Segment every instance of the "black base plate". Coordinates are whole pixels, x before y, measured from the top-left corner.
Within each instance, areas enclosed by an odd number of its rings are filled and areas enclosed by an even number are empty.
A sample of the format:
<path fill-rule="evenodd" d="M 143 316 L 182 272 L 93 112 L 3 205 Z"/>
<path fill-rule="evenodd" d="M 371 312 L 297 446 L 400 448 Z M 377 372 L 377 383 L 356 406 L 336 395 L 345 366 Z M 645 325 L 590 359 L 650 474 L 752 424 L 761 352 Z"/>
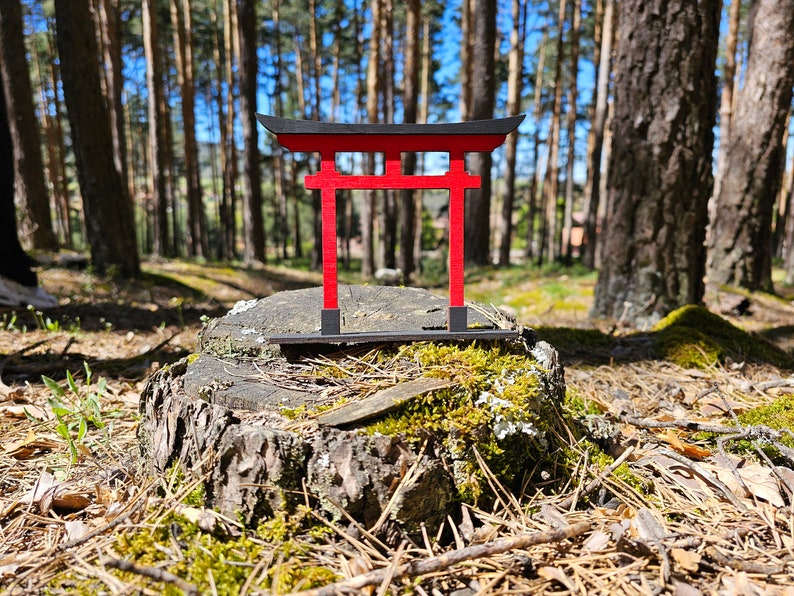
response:
<path fill-rule="evenodd" d="M 518 330 L 492 329 L 470 329 L 463 331 L 449 331 L 445 329 L 435 330 L 397 331 L 367 332 L 332 334 L 321 334 L 317 333 L 305 334 L 277 334 L 268 338 L 268 342 L 274 344 L 347 344 L 427 341 L 448 340 L 456 340 L 473 341 L 479 339 L 518 339 Z"/>

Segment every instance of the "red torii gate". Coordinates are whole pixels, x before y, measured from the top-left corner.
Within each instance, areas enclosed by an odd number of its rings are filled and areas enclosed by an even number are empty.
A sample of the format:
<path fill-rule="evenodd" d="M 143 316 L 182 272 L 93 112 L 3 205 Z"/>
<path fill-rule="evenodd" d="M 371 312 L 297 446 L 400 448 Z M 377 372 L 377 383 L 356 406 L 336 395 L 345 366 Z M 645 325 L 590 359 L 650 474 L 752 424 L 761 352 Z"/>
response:
<path fill-rule="evenodd" d="M 304 181 L 306 189 L 321 189 L 322 207 L 323 304 L 321 314 L 321 331 L 319 336 L 287 335 L 271 338 L 280 343 L 336 341 L 372 341 L 394 336 L 403 339 L 427 339 L 429 334 L 452 338 L 495 338 L 515 335 L 514 331 L 485 329 L 469 331 L 467 309 L 464 303 L 464 203 L 465 189 L 480 188 L 480 177 L 468 173 L 465 168 L 465 153 L 470 152 L 490 152 L 503 143 L 507 135 L 518 127 L 525 116 L 444 124 L 346 124 L 287 119 L 256 113 L 257 120 L 276 136 L 281 145 L 292 151 L 320 152 L 321 168 L 315 175 L 306 175 Z M 449 302 L 446 332 L 425 332 L 359 334 L 341 334 L 338 301 L 336 212 L 336 190 L 355 190 L 378 189 L 447 189 L 449 193 Z M 449 171 L 440 175 L 404 175 L 401 170 L 401 153 L 406 152 L 425 152 L 429 151 L 449 153 Z M 385 173 L 381 175 L 347 175 L 336 171 L 336 152 L 385 153 Z"/>

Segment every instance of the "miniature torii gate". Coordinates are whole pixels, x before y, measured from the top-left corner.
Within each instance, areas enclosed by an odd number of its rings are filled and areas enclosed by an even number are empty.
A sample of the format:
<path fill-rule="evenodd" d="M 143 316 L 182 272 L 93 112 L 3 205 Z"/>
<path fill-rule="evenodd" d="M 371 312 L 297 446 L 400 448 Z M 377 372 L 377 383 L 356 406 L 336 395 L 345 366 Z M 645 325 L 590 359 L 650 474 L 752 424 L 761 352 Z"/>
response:
<path fill-rule="evenodd" d="M 480 188 L 480 176 L 469 174 L 465 168 L 465 153 L 470 152 L 490 152 L 502 144 L 509 133 L 516 129 L 524 119 L 524 115 L 501 119 L 472 121 L 446 124 L 345 124 L 286 119 L 257 113 L 257 120 L 276 136 L 281 145 L 292 151 L 319 152 L 321 160 L 320 170 L 315 175 L 306 175 L 304 181 L 306 189 L 321 189 L 323 278 L 323 306 L 320 335 L 283 335 L 271 339 L 280 343 L 290 343 L 375 341 L 388 338 L 409 340 L 442 337 L 455 339 L 494 338 L 514 336 L 516 331 L 485 329 L 468 329 L 468 311 L 464 303 L 464 203 L 465 189 Z M 449 193 L 449 300 L 446 331 L 427 331 L 341 334 L 338 301 L 336 212 L 336 190 L 355 190 L 378 189 L 447 189 Z M 385 153 L 385 173 L 381 175 L 345 175 L 336 170 L 336 152 Z M 449 154 L 449 171 L 440 175 L 404 175 L 401 170 L 401 153 L 406 152 L 429 152 L 445 152 Z"/>

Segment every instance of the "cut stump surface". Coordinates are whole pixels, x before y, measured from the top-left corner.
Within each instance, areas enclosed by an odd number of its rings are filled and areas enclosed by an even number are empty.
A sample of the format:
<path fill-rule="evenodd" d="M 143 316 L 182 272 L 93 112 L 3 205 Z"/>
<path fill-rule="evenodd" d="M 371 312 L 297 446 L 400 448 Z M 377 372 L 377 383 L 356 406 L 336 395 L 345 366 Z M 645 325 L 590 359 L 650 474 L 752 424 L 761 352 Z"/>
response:
<path fill-rule="evenodd" d="M 199 353 L 157 372 L 146 385 L 140 403 L 139 443 L 144 461 L 151 472 L 158 475 L 173 466 L 204 473 L 208 505 L 252 523 L 307 501 L 336 519 L 348 516 L 380 532 L 394 527 L 415 536 L 423 524 L 434 532 L 466 492 L 461 487 L 473 477 L 471 436 L 482 437 L 485 428 L 494 443 L 510 449 L 536 442 L 540 452 L 544 437 L 538 421 L 547 420 L 564 395 L 563 375 L 552 346 L 534 340 L 534 333 L 523 329 L 516 340 L 476 342 L 465 354 L 475 353 L 481 372 L 470 374 L 460 367 L 464 352 L 454 351 L 454 363 L 423 361 L 417 344 L 408 350 L 389 344 L 362 346 L 277 346 L 268 341 L 273 334 L 317 332 L 323 288 L 282 292 L 261 300 L 240 302 L 227 315 L 206 324 L 199 341 Z M 420 289 L 370 286 L 341 286 L 339 291 L 343 333 L 445 328 L 447 300 Z M 445 426 L 399 428 L 401 414 L 419 416 L 423 408 L 439 408 L 435 395 L 482 427 L 475 432 Z M 494 308 L 470 307 L 469 324 L 481 328 L 516 328 L 516 324 Z M 519 363 L 519 373 L 487 369 L 493 357 Z M 518 395 L 515 374 L 532 377 L 532 395 Z M 386 432 L 370 425 L 391 419 L 396 432 Z M 520 402 L 515 408 L 504 399 L 515 394 Z M 448 342 L 453 350 L 463 350 L 461 342 Z"/>

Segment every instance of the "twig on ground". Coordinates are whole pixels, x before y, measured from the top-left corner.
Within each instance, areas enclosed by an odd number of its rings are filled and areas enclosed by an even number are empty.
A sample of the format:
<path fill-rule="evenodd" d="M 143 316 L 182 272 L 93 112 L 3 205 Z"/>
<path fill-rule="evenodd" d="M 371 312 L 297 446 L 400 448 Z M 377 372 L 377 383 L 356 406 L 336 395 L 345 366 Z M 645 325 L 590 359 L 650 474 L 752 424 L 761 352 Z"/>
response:
<path fill-rule="evenodd" d="M 705 554 L 719 565 L 727 567 L 739 571 L 767 576 L 767 575 L 780 574 L 784 573 L 786 564 L 770 565 L 744 560 L 721 552 L 711 545 L 705 549 Z"/>
<path fill-rule="evenodd" d="M 788 428 L 776 429 L 766 425 L 739 425 L 731 426 L 706 424 L 690 420 L 684 420 L 662 421 L 639 418 L 627 414 L 618 416 L 620 421 L 639 428 L 652 429 L 678 428 L 698 432 L 703 432 L 731 436 L 723 438 L 723 442 L 727 440 L 736 440 L 747 439 L 772 445 L 786 458 L 794 464 L 794 449 L 783 444 L 781 440 L 784 434 L 794 437 L 794 433 Z"/>
<path fill-rule="evenodd" d="M 583 488 L 567 497 L 560 502 L 556 504 L 557 508 L 564 510 L 569 509 L 575 505 L 579 498 L 589 495 L 599 487 L 600 487 L 604 480 L 609 476 L 630 457 L 634 450 L 634 446 L 629 446 L 623 453 Z"/>
<path fill-rule="evenodd" d="M 590 530 L 591 526 L 590 522 L 579 522 L 562 529 L 528 533 L 497 539 L 483 544 L 473 545 L 455 550 L 427 559 L 400 564 L 396 569 L 390 567 L 359 575 L 350 579 L 328 585 L 318 589 L 300 592 L 300 596 L 334 596 L 338 594 L 356 592 L 365 587 L 380 584 L 390 574 L 399 577 L 414 577 L 440 571 L 465 561 L 491 556 L 512 550 L 521 549 L 536 545 L 562 541 L 577 536 Z"/>
<path fill-rule="evenodd" d="M 141 566 L 126 560 L 118 559 L 109 557 L 101 562 L 106 566 L 122 571 L 129 572 L 163 582 L 172 584 L 189 596 L 198 596 L 199 592 L 196 586 L 169 572 L 158 568 Z"/>

